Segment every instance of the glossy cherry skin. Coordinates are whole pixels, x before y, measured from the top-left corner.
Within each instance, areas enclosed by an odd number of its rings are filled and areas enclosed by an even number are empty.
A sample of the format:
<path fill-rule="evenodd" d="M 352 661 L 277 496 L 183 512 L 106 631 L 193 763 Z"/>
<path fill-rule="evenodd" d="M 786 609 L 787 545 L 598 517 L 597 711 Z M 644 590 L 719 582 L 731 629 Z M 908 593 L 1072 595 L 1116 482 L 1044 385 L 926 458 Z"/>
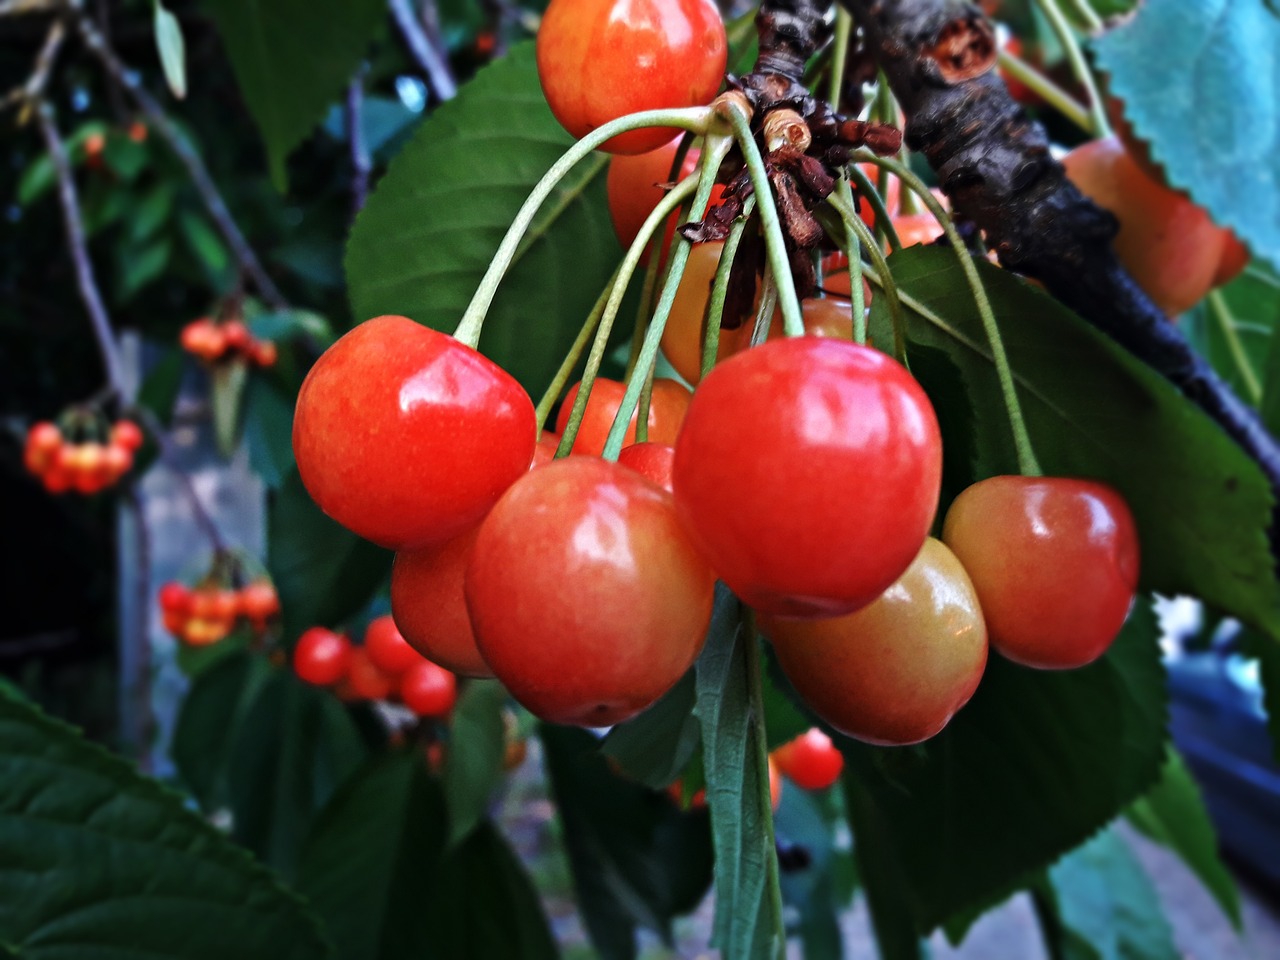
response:
<path fill-rule="evenodd" d="M 340 682 L 339 693 L 344 699 L 377 701 L 387 699 L 395 687 L 398 678 L 380 669 L 372 660 L 364 647 L 352 647 L 345 677 Z"/>
<path fill-rule="evenodd" d="M 1199 301 L 1212 286 L 1220 263 L 1226 234 L 1211 221 L 1207 213 L 1185 196 L 1148 177 L 1115 136 L 1078 146 L 1062 161 L 1070 179 L 1085 195 L 1117 216 L 1121 227 L 1113 243 L 1117 257 L 1139 286 L 1168 314 L 1179 315 Z"/>
<path fill-rule="evenodd" d="M 771 755 L 780 771 L 802 789 L 811 790 L 826 789 L 838 781 L 844 765 L 843 756 L 825 733 L 815 727 L 774 750 Z"/>
<path fill-rule="evenodd" d="M 293 663 L 296 674 L 307 683 L 322 686 L 330 686 L 339 682 L 348 674 L 354 649 L 346 637 L 322 627 L 314 627 L 305 631 L 299 638 L 293 654 Z"/>
<path fill-rule="evenodd" d="M 399 680 L 399 695 L 405 706 L 418 716 L 442 718 L 449 715 L 457 701 L 457 681 L 453 673 L 432 662 L 418 658 L 417 663 L 409 668 Z"/>
<path fill-rule="evenodd" d="M 696 391 L 677 442 L 673 473 L 675 499 L 681 516 L 722 580 L 745 602 L 761 611 L 791 616 L 828 617 L 851 611 L 872 601 L 904 571 L 919 551 L 936 512 L 941 474 L 941 439 L 934 410 L 920 386 L 900 364 L 876 350 L 829 338 L 805 336 L 772 341 L 732 357 L 712 370 Z"/>
<path fill-rule="evenodd" d="M 645 442 L 624 447 L 619 454 L 618 463 L 636 471 L 660 487 L 672 493 L 672 468 L 674 460 L 674 447 L 670 444 L 651 442 Z"/>
<path fill-rule="evenodd" d="M 422 656 L 458 674 L 476 677 L 490 677 L 494 674 L 482 657 L 476 643 L 464 597 L 464 576 L 479 531 L 478 526 L 443 545 L 397 553 L 392 569 L 391 586 L 392 614 L 405 639 Z"/>
<path fill-rule="evenodd" d="M 929 538 L 905 573 L 873 603 L 854 613 L 832 619 L 804 621 L 761 616 L 761 627 L 773 643 L 779 664 L 801 698 L 833 728 L 851 737 L 875 744 L 898 745 L 920 742 L 938 733 L 972 696 L 984 671 L 988 654 L 987 635 L 977 594 L 959 560 L 939 541 Z"/>
<path fill-rule="evenodd" d="M 1250 254 L 1248 249 L 1233 231 L 1225 231 L 1222 253 L 1212 281 L 1214 287 L 1224 285 L 1237 277 L 1247 267 L 1250 260 Z"/>
<path fill-rule="evenodd" d="M 618 381 L 597 377 L 593 384 L 581 424 L 573 444 L 572 453 L 598 456 L 602 454 L 609 431 L 620 407 L 626 386 Z M 672 379 L 659 378 L 654 381 L 648 418 L 648 439 L 654 442 L 674 443 L 689 404 L 691 395 L 687 387 Z M 563 434 L 567 426 L 580 384 L 575 384 L 566 395 L 556 419 L 556 432 Z M 636 436 L 638 409 L 632 413 L 630 424 L 624 436 L 624 443 L 634 443 Z"/>
<path fill-rule="evenodd" d="M 680 679 L 699 653 L 711 615 L 714 576 L 679 521 L 670 494 L 625 467 L 592 457 L 566 457 L 531 471 L 504 495 L 482 525 L 466 575 L 465 595 L 480 651 L 497 677 L 526 708 L 548 722 L 597 727 L 621 722 L 648 707 Z"/>
<path fill-rule="evenodd" d="M 720 14 L 712 0 L 551 0 L 538 29 L 536 53 L 540 83 L 552 112 L 569 133 L 578 138 L 609 121 L 640 110 L 691 107 L 710 103 L 723 81 L 727 58 L 727 42 Z M 612 137 L 600 148 L 610 153 L 636 154 L 657 149 L 672 138 L 671 128 L 647 128 Z"/>
<path fill-rule="evenodd" d="M 505 489 L 528 469 L 537 437 L 533 405 L 524 389 L 496 364 L 453 338 L 398 316 L 383 316 L 359 325 L 332 345 L 310 370 L 299 392 L 293 431 L 293 446 L 301 478 L 314 500 L 328 515 L 362 537 L 392 549 L 407 549 L 446 541 L 477 524 Z"/>
<path fill-rule="evenodd" d="M 1042 669 L 1069 669 L 1086 665 L 1104 654 L 1120 631 L 1136 594 L 1139 572 L 1139 548 L 1135 523 L 1125 500 L 1111 487 L 1093 481 L 1056 477 L 995 476 L 965 489 L 948 509 L 942 536 L 967 570 L 977 590 L 994 649 L 1015 662 Z"/>
<path fill-rule="evenodd" d="M 385 615 L 373 619 L 368 625 L 364 637 L 364 647 L 374 665 L 386 673 L 398 676 L 422 661 L 423 657 L 402 635 L 391 615 Z"/>

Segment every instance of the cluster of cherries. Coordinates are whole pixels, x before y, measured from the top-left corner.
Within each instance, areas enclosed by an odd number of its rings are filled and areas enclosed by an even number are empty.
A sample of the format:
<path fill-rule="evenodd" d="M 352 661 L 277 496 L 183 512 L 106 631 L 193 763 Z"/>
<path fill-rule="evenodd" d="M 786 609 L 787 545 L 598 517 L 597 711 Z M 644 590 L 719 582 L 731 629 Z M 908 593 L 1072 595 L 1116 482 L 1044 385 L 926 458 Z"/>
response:
<path fill-rule="evenodd" d="M 271 620 L 280 614 L 280 603 L 276 590 L 269 580 L 263 578 L 252 581 L 239 589 L 228 588 L 211 580 L 191 588 L 180 582 L 168 582 L 160 588 L 158 599 L 165 629 L 181 643 L 195 647 L 211 645 L 227 637 L 242 618 L 258 634 L 265 632 Z"/>
<path fill-rule="evenodd" d="M 192 321 L 184 327 L 180 335 L 180 343 L 185 350 L 204 361 L 211 364 L 229 360 L 239 357 L 249 364 L 264 368 L 272 367 L 278 359 L 278 349 L 274 341 L 256 338 L 242 320 L 232 319 L 220 322 L 206 317 Z"/>
<path fill-rule="evenodd" d="M 132 467 L 136 453 L 144 441 L 143 431 L 132 421 L 123 418 L 110 427 L 104 444 L 99 438 L 75 442 L 68 440 L 56 423 L 44 421 L 35 424 L 29 429 L 24 448 L 24 463 L 27 469 L 40 480 L 50 493 L 73 491 L 88 495 L 115 485 Z"/>
<path fill-rule="evenodd" d="M 772 807 L 776 810 L 781 800 L 784 776 L 802 789 L 810 791 L 826 790 L 838 781 L 844 766 L 844 758 L 828 736 L 816 727 L 811 729 L 771 751 L 768 758 L 769 787 Z M 705 789 L 699 789 L 686 799 L 682 780 L 675 780 L 667 789 L 668 794 L 675 802 L 692 810 L 706 807 Z"/>
<path fill-rule="evenodd" d="M 365 632 L 362 645 L 356 646 L 344 635 L 323 627 L 312 627 L 301 635 L 292 655 L 295 674 L 309 684 L 333 688 L 342 699 L 349 701 L 376 701 L 397 700 L 419 717 L 445 718 L 450 714 L 457 700 L 457 678 L 453 673 L 427 659 L 405 640 L 391 616 L 381 616 L 371 621 Z"/>

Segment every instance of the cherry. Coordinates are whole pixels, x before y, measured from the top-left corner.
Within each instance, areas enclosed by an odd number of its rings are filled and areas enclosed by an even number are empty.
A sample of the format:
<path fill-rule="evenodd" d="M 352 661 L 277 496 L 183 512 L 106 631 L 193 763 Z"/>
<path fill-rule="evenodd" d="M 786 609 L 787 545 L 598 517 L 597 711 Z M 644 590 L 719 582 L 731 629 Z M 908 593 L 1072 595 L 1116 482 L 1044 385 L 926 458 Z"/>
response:
<path fill-rule="evenodd" d="M 247 326 L 240 320 L 230 320 L 221 325 L 221 329 L 226 349 L 232 351 L 240 353 L 244 352 L 254 340 Z"/>
<path fill-rule="evenodd" d="M 670 492 L 672 491 L 672 468 L 674 457 L 674 447 L 670 444 L 651 442 L 645 442 L 624 447 L 618 458 L 618 463 L 636 471 L 654 483 Z"/>
<path fill-rule="evenodd" d="M 572 450 L 576 454 L 601 455 L 610 429 L 620 407 L 626 386 L 618 381 L 597 377 L 594 382 Z M 692 396 L 687 388 L 675 380 L 660 378 L 654 381 L 648 418 L 648 439 L 653 442 L 674 443 Z M 567 426 L 580 384 L 575 384 L 570 389 L 561 405 L 556 421 L 556 432 L 562 434 Z M 630 423 L 624 437 L 624 443 L 633 443 L 636 436 L 638 409 L 633 411 Z"/>
<path fill-rule="evenodd" d="M 642 711 L 674 685 L 698 656 L 710 618 L 714 577 L 678 519 L 671 496 L 630 469 L 592 457 L 568 457 L 532 470 L 513 485 L 481 525 L 465 581 L 466 601 L 480 651 L 495 674 L 519 702 L 545 721 L 594 727 L 616 724 Z"/>
<path fill-rule="evenodd" d="M 105 448 L 102 444 L 95 442 L 79 444 L 75 454 L 72 481 L 73 488 L 83 494 L 94 494 L 106 486 L 106 476 L 104 468 Z"/>
<path fill-rule="evenodd" d="M 454 674 L 432 662 L 418 657 L 417 662 L 404 672 L 399 681 L 399 694 L 406 707 L 418 716 L 445 717 L 452 711 L 457 699 L 456 679 Z"/>
<path fill-rule="evenodd" d="M 944 235 L 945 230 L 931 212 L 926 211 L 921 213 L 901 214 L 893 218 L 893 223 L 903 248 L 932 243 L 938 238 Z"/>
<path fill-rule="evenodd" d="M 1248 249 L 1233 231 L 1225 231 L 1226 235 L 1224 239 L 1222 253 L 1217 269 L 1212 280 L 1213 287 L 1224 285 L 1237 277 L 1247 267 L 1250 260 L 1250 254 Z"/>
<path fill-rule="evenodd" d="M 561 436 L 550 431 L 543 430 L 536 444 L 530 467 L 532 469 L 549 462 L 555 458 Z"/>
<path fill-rule="evenodd" d="M 299 393 L 293 431 L 293 445 L 301 478 L 315 501 L 329 516 L 366 539 L 396 550 L 442 543 L 475 525 L 510 484 L 529 468 L 537 436 L 533 405 L 524 389 L 496 364 L 453 338 L 398 316 L 383 316 L 359 325 L 331 346 L 308 373 Z"/>
<path fill-rule="evenodd" d="M 278 358 L 278 349 L 274 341 L 254 340 L 249 346 L 246 354 L 249 360 L 261 368 L 268 368 L 274 366 Z"/>
<path fill-rule="evenodd" d="M 780 805 L 783 786 L 780 771 L 774 755 L 768 757 L 768 770 L 771 806 L 775 812 Z M 682 781 L 678 779 L 667 786 L 667 793 L 677 805 L 684 806 L 683 801 L 684 791 Z M 696 791 L 690 798 L 686 809 L 693 810 L 705 809 L 707 805 L 705 788 Z"/>
<path fill-rule="evenodd" d="M 936 512 L 941 474 L 941 441 L 935 413 L 923 390 L 903 367 L 879 351 L 835 339 L 804 336 L 773 341 L 731 357 L 711 371 L 694 396 L 676 446 L 673 474 L 675 498 L 680 514 L 722 580 L 745 602 L 762 611 L 792 616 L 834 616 L 870 603 L 906 569 L 921 547 Z"/>
<path fill-rule="evenodd" d="M 30 473 L 43 477 L 53 465 L 63 441 L 61 432 L 57 426 L 50 422 L 40 422 L 33 425 L 28 433 L 24 449 L 24 464 Z"/>
<path fill-rule="evenodd" d="M 477 527 L 440 546 L 397 553 L 392 569 L 391 588 L 392 614 L 405 640 L 423 657 L 464 676 L 489 677 L 493 674 L 477 647 L 463 592 L 465 572 L 479 531 Z"/>
<path fill-rule="evenodd" d="M 305 682 L 319 686 L 330 686 L 339 682 L 348 674 L 353 656 L 353 649 L 349 640 L 344 636 L 326 628 L 316 626 L 304 631 L 298 640 L 293 652 L 293 664 L 295 672 Z"/>
<path fill-rule="evenodd" d="M 844 734 L 868 742 L 887 745 L 917 743 L 936 734 L 971 697 L 981 678 L 987 659 L 987 636 L 977 595 L 959 560 L 940 542 L 930 537 L 904 574 L 873 603 L 853 613 L 831 619 L 807 621 L 761 616 L 761 626 L 773 643 L 779 664 L 799 695 L 822 719 Z"/>
<path fill-rule="evenodd" d="M 690 107 L 708 103 L 720 87 L 727 61 L 727 40 L 718 9 L 711 0 L 552 0 L 543 16 L 538 33 L 536 50 L 539 78 L 548 103 L 557 120 L 577 139 L 610 120 L 641 110 Z M 637 130 L 611 138 L 600 148 L 610 153 L 637 154 L 656 149 L 673 136 L 669 127 Z"/>
<path fill-rule="evenodd" d="M 943 538 L 969 573 L 983 608 L 992 646 L 1011 661 L 1043 669 L 1070 669 L 1091 663 L 1106 651 L 1122 627 L 1136 593 L 1139 570 L 1139 550 L 1135 523 L 1126 502 L 1112 487 L 1094 481 L 1056 477 L 995 476 L 968 487 L 955 499 L 944 521 Z"/>
<path fill-rule="evenodd" d="M 364 648 L 373 664 L 385 673 L 398 676 L 423 661 L 423 657 L 401 634 L 391 615 L 384 615 L 376 618 L 369 623 L 364 638 Z"/>
<path fill-rule="evenodd" d="M 227 637 L 231 627 L 226 622 L 197 618 L 192 618 L 186 622 L 179 634 L 179 639 L 191 646 L 201 647 L 211 645 Z"/>
<path fill-rule="evenodd" d="M 377 701 L 388 699 L 395 685 L 396 678 L 382 671 L 371 659 L 365 647 L 352 647 L 347 665 L 346 674 L 340 681 L 340 693 L 345 699 Z"/>
<path fill-rule="evenodd" d="M 807 790 L 823 790 L 837 782 L 844 767 L 843 756 L 827 735 L 817 728 L 811 729 L 774 750 L 772 756 L 780 771 L 800 787 Z"/>
<path fill-rule="evenodd" d="M 177 582 L 167 582 L 159 589 L 158 600 L 161 610 L 166 613 L 172 612 L 187 615 L 191 614 L 192 602 L 192 593 L 185 585 Z"/>
<path fill-rule="evenodd" d="M 239 591 L 238 598 L 239 611 L 252 622 L 260 625 L 280 612 L 279 598 L 276 590 L 269 580 L 262 579 L 251 582 Z"/>

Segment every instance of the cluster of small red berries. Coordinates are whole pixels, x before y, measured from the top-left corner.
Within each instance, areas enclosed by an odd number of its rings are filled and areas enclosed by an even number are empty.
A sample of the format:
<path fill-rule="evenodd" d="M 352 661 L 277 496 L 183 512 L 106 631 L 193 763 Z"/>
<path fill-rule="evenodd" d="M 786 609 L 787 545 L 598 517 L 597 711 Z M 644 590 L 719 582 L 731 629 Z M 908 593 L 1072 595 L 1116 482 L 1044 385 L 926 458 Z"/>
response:
<path fill-rule="evenodd" d="M 238 589 L 231 589 L 215 584 L 190 587 L 178 582 L 165 583 L 159 592 L 159 603 L 165 629 L 179 641 L 190 646 L 207 646 L 226 638 L 242 618 L 258 633 L 264 632 L 271 620 L 280 613 L 280 604 L 276 590 L 269 580 L 257 579 Z"/>
<path fill-rule="evenodd" d="M 95 440 L 76 442 L 66 440 L 60 428 L 52 422 L 41 422 L 33 425 L 28 433 L 24 450 L 24 462 L 28 470 L 40 479 L 49 492 L 60 493 L 72 490 L 86 495 L 96 493 L 117 483 L 132 467 L 136 451 L 142 446 L 144 436 L 137 424 L 128 420 L 120 420 L 111 427 L 106 444 Z"/>
<path fill-rule="evenodd" d="M 457 698 L 457 681 L 454 674 L 424 657 L 405 641 L 390 615 L 372 620 L 365 631 L 363 646 L 356 646 L 344 635 L 323 627 L 312 627 L 302 634 L 294 650 L 292 667 L 302 680 L 317 686 L 334 687 L 339 697 L 348 701 L 374 701 L 397 700 L 417 716 L 443 718 L 451 713 Z"/>
<path fill-rule="evenodd" d="M 213 363 L 240 357 L 251 364 L 264 368 L 273 367 L 278 357 L 278 349 L 273 341 L 255 338 L 245 323 L 237 318 L 219 323 L 207 317 L 195 320 L 185 326 L 180 335 L 180 343 L 185 350 L 206 362 Z"/>
<path fill-rule="evenodd" d="M 783 791 L 783 776 L 802 789 L 810 791 L 826 790 L 838 781 L 844 766 L 843 756 L 827 735 L 817 728 L 812 728 L 770 752 L 768 759 L 768 768 L 771 803 L 775 811 L 780 804 Z M 705 789 L 699 789 L 686 799 L 683 781 L 675 780 L 667 789 L 668 794 L 676 803 L 691 809 L 706 808 Z"/>

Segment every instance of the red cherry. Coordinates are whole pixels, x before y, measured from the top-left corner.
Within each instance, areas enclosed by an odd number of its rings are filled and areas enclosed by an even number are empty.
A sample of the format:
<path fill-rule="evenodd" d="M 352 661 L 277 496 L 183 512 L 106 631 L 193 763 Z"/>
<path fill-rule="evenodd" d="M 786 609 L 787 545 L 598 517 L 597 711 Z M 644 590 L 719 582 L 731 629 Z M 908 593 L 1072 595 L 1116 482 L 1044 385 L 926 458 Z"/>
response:
<path fill-rule="evenodd" d="M 672 492 L 672 469 L 674 457 L 674 447 L 670 444 L 651 442 L 645 442 L 624 447 L 618 458 L 618 463 L 634 470 L 668 491 Z"/>
<path fill-rule="evenodd" d="M 868 604 L 901 575 L 921 548 L 936 512 L 941 474 L 941 439 L 933 408 L 920 386 L 901 365 L 875 350 L 836 339 L 806 336 L 772 341 L 732 357 L 713 369 L 694 396 L 676 446 L 673 474 L 675 497 L 680 514 L 722 580 L 747 603 L 760 610 L 790 616 L 835 616 Z"/>
<path fill-rule="evenodd" d="M 894 227 L 904 248 L 924 244 L 930 244 L 945 233 L 944 229 L 932 213 L 926 211 L 920 213 L 902 214 L 893 218 Z"/>
<path fill-rule="evenodd" d="M 619 723 L 646 708 L 678 681 L 698 655 L 710 617 L 714 577 L 680 523 L 670 495 L 630 470 L 594 457 L 569 457 L 530 471 L 505 494 L 481 526 L 465 579 L 466 601 L 480 651 L 495 674 L 524 706 L 545 721 L 593 727 Z"/>
<path fill-rule="evenodd" d="M 1015 662 L 1043 669 L 1070 669 L 1088 664 L 1104 654 L 1123 625 L 1138 587 L 1139 555 L 1136 526 L 1127 504 L 1113 488 L 1093 481 L 1055 477 L 994 476 L 973 485 L 957 496 L 944 521 L 943 539 L 960 560 L 975 585 L 994 649 Z"/>
<path fill-rule="evenodd" d="M 113 442 L 104 448 L 101 468 L 105 485 L 109 486 L 117 482 L 132 466 L 133 456 L 130 450 Z"/>
<path fill-rule="evenodd" d="M 293 664 L 295 672 L 305 682 L 319 686 L 331 686 L 346 677 L 352 665 L 353 647 L 347 638 L 331 630 L 316 626 L 303 632 L 293 650 Z"/>
<path fill-rule="evenodd" d="M 278 347 L 273 341 L 265 340 L 252 340 L 249 345 L 246 352 L 250 360 L 258 366 L 264 368 L 270 368 L 276 364 L 278 357 Z"/>
<path fill-rule="evenodd" d="M 293 446 L 302 480 L 317 504 L 335 520 L 373 542 L 397 550 L 441 543 L 476 525 L 501 494 L 529 467 L 537 438 L 533 405 L 524 389 L 496 364 L 453 338 L 398 316 L 383 316 L 357 326 L 328 349 L 307 375 L 299 394 L 293 432 Z"/>
<path fill-rule="evenodd" d="M 41 422 L 33 425 L 28 433 L 24 449 L 24 462 L 28 471 L 37 476 L 43 476 L 53 466 L 63 441 L 59 428 L 51 422 Z"/>
<path fill-rule="evenodd" d="M 221 330 L 226 349 L 235 352 L 244 352 L 252 341 L 252 337 L 246 325 L 241 320 L 230 320 L 221 325 Z"/>
<path fill-rule="evenodd" d="M 843 769 L 843 756 L 824 732 L 814 727 L 773 751 L 772 756 L 780 771 L 800 787 L 807 790 L 823 790 L 837 782 Z"/>
<path fill-rule="evenodd" d="M 393 691 L 397 678 L 384 672 L 374 664 L 365 647 L 353 647 L 345 676 L 342 681 L 342 692 L 347 699 L 376 701 L 387 699 Z"/>
<path fill-rule="evenodd" d="M 773 643 L 779 664 L 801 698 L 835 729 L 860 740 L 887 745 L 916 743 L 935 735 L 970 698 L 982 677 L 987 659 L 987 637 L 978 598 L 958 559 L 940 542 L 930 537 L 907 571 L 873 603 L 848 615 L 824 620 L 799 620 L 761 616 L 760 624 Z"/>
<path fill-rule="evenodd" d="M 110 440 L 111 444 L 119 446 L 131 452 L 136 452 L 142 445 L 144 441 L 144 435 L 140 427 L 133 421 L 123 419 L 116 422 L 111 429 Z"/>
<path fill-rule="evenodd" d="M 398 676 L 423 660 L 422 655 L 409 644 L 401 634 L 391 615 L 385 615 L 376 618 L 369 623 L 364 638 L 364 647 L 374 665 L 386 673 Z"/>
<path fill-rule="evenodd" d="M 87 442 L 79 445 L 72 460 L 75 465 L 72 475 L 72 485 L 77 492 L 88 495 L 96 493 L 105 487 L 107 480 L 104 464 L 106 447 L 96 442 Z"/>
<path fill-rule="evenodd" d="M 163 585 L 158 594 L 158 600 L 161 610 L 166 613 L 176 613 L 184 615 L 190 615 L 192 604 L 192 595 L 190 590 L 183 584 L 176 582 L 168 582 Z"/>
<path fill-rule="evenodd" d="M 625 384 L 598 376 L 593 384 L 581 424 L 572 448 L 572 453 L 598 456 L 602 454 L 609 431 L 620 407 L 625 389 Z M 655 442 L 674 443 L 689 405 L 691 394 L 688 388 L 673 379 L 660 378 L 654 381 L 648 419 L 648 439 Z M 565 397 L 556 420 L 556 432 L 563 434 L 567 426 L 580 384 L 575 384 Z M 624 443 L 633 443 L 636 436 L 638 409 L 632 413 L 630 424 L 624 436 Z"/>
<path fill-rule="evenodd" d="M 533 458 L 529 469 L 533 469 L 554 459 L 561 439 L 559 435 L 549 431 L 543 430 L 535 447 Z"/>
<path fill-rule="evenodd" d="M 423 657 L 463 676 L 490 677 L 494 675 L 478 649 L 464 597 L 464 577 L 479 531 L 479 526 L 440 546 L 397 553 L 392 569 L 391 598 L 393 616 L 405 639 Z"/>
<path fill-rule="evenodd" d="M 552 0 L 542 19 L 537 38 L 538 76 L 550 108 L 565 129 L 578 139 L 608 121 L 641 110 L 691 107 L 709 103 L 721 85 L 727 61 L 727 40 L 718 9 L 711 0 Z M 610 153 L 637 154 L 656 149 L 673 137 L 669 127 L 637 130 L 611 138 L 600 148 Z"/>
<path fill-rule="evenodd" d="M 1249 250 L 1240 240 L 1234 232 L 1227 230 L 1225 234 L 1220 261 L 1212 281 L 1214 287 L 1225 285 L 1239 275 L 1248 265 L 1250 258 Z"/>
<path fill-rule="evenodd" d="M 280 612 L 279 598 L 276 590 L 270 581 L 265 579 L 253 581 L 239 591 L 238 602 L 240 612 L 248 619 L 256 624 L 261 624 Z"/>
<path fill-rule="evenodd" d="M 430 661 L 417 656 L 417 662 L 407 670 L 399 680 L 399 694 L 406 707 L 418 716 L 444 718 L 451 712 L 457 700 L 456 678 L 454 674 Z"/>

